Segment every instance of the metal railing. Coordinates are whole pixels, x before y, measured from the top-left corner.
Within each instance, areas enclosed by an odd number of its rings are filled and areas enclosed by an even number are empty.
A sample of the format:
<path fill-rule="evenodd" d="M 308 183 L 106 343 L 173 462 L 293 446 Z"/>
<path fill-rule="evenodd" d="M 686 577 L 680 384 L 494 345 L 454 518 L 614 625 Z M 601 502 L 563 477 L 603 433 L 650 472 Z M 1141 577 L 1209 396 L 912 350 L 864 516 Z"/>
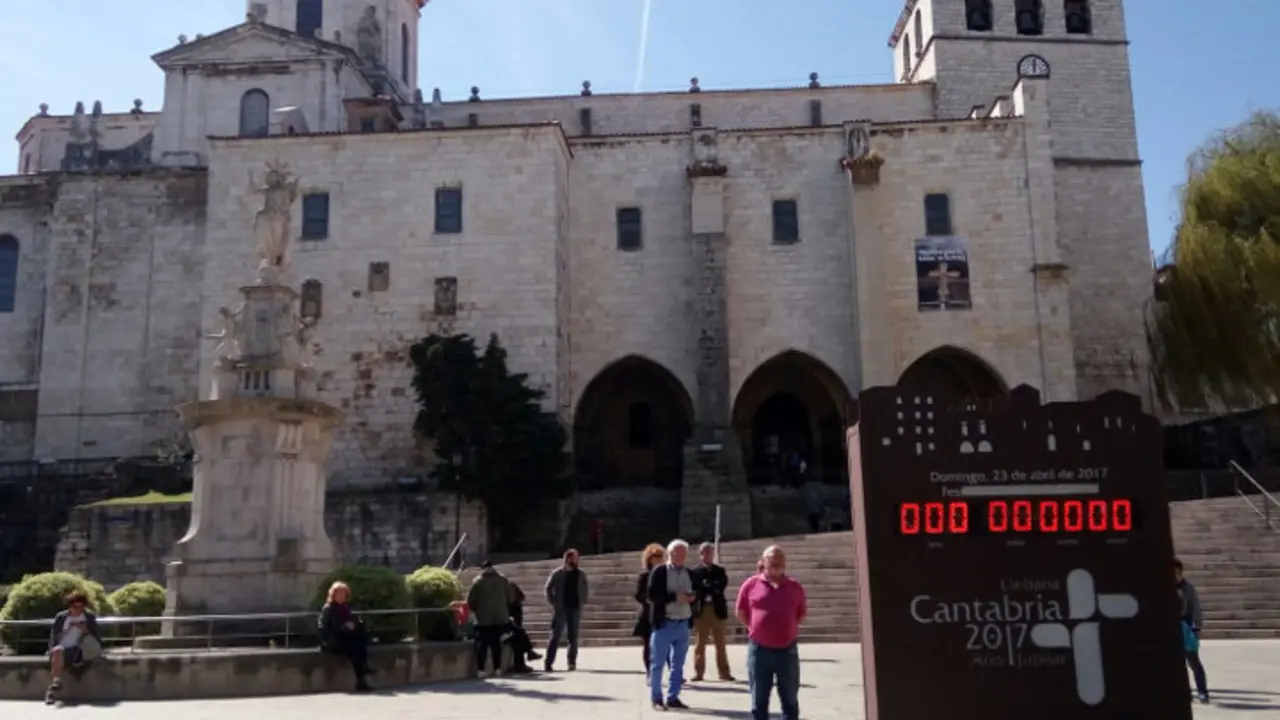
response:
<path fill-rule="evenodd" d="M 1230 461 L 1229 465 L 1235 479 L 1235 492 L 1242 499 L 1263 519 L 1270 530 L 1277 530 L 1272 519 L 1273 514 L 1280 516 L 1280 501 L 1263 487 L 1264 486 L 1235 461 Z M 1240 478 L 1248 481 L 1251 488 L 1247 491 L 1241 487 Z M 1250 498 L 1249 494 L 1255 494 L 1259 496 L 1261 507 Z"/>
<path fill-rule="evenodd" d="M 453 569 L 458 572 L 464 569 L 465 563 L 465 550 L 468 540 L 468 533 L 462 533 L 462 534 L 442 565 L 446 569 L 451 569 L 456 558 L 459 567 Z"/>
<path fill-rule="evenodd" d="M 240 650 L 249 649 L 303 649 L 319 647 L 318 612 L 291 612 L 232 615 L 197 615 L 166 617 L 97 617 L 104 644 L 111 650 L 142 653 L 149 652 Z M 456 633 L 453 623 L 454 611 L 448 608 L 353 611 L 354 616 L 361 618 L 371 643 L 390 644 L 420 640 L 447 640 L 450 633 Z M 9 647 L 10 651 L 22 655 L 43 654 L 48 644 L 48 635 L 53 619 L 34 620 L 0 620 L 0 641 L 13 643 L 16 633 L 18 647 Z M 137 646 L 138 638 L 153 638 L 162 634 L 162 629 L 166 630 L 164 640 Z"/>

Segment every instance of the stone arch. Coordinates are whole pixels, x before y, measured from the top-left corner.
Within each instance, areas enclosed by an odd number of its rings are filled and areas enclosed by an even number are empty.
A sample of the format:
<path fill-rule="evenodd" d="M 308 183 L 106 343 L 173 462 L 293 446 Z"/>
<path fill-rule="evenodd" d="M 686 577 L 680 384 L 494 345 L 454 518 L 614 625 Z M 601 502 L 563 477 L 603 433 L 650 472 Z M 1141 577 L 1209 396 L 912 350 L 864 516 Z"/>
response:
<path fill-rule="evenodd" d="M 899 384 L 936 388 L 948 396 L 960 398 L 963 406 L 983 405 L 1008 394 L 1008 385 L 993 366 L 975 353 L 957 346 L 945 345 L 926 352 L 909 365 L 899 377 Z"/>
<path fill-rule="evenodd" d="M 240 111 L 239 136 L 244 137 L 265 137 L 269 135 L 270 112 L 270 97 L 264 90 L 256 88 L 247 91 L 241 96 Z"/>
<path fill-rule="evenodd" d="M 808 478 L 834 483 L 847 482 L 847 464 L 844 447 L 845 416 L 852 398 L 845 383 L 834 370 L 813 356 L 799 350 L 786 350 L 762 363 L 746 379 L 735 396 L 732 415 L 733 426 L 742 448 L 744 467 L 753 484 L 797 484 Z M 796 457 L 803 459 L 807 468 L 802 478 L 791 460 Z"/>
<path fill-rule="evenodd" d="M 628 355 L 604 367 L 585 387 L 576 405 L 573 424 L 574 462 L 580 489 L 635 486 L 649 486 L 677 490 L 682 484 L 684 446 L 694 430 L 694 404 L 689 392 L 672 372 L 653 360 L 637 355 Z"/>

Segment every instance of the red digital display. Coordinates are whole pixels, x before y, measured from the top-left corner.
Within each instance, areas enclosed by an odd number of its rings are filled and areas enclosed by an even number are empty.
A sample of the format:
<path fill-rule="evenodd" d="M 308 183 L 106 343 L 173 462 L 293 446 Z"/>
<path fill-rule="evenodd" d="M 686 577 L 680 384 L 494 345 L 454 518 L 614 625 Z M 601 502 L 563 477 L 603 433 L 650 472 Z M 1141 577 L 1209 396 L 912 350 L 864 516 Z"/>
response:
<path fill-rule="evenodd" d="M 1009 535 L 1028 534 L 1126 533 L 1136 529 L 1132 501 L 1128 499 L 1095 499 L 1083 500 L 1044 499 L 1036 500 L 941 501 L 920 503 L 903 503 L 898 506 L 897 520 L 898 534 L 927 536 L 983 534 Z M 971 512 L 976 522 L 971 523 Z"/>

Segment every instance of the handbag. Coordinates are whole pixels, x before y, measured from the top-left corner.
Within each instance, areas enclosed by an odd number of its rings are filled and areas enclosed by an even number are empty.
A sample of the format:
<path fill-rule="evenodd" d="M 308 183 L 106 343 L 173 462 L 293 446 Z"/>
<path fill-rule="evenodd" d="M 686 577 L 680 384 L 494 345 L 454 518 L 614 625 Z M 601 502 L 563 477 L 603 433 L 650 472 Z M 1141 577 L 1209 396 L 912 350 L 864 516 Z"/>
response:
<path fill-rule="evenodd" d="M 1200 640 L 1188 622 L 1181 622 L 1183 643 L 1184 651 L 1190 653 L 1198 652 L 1200 644 Z"/>
<path fill-rule="evenodd" d="M 89 662 L 97 659 L 102 655 L 103 649 L 101 644 L 96 637 L 89 635 L 85 635 L 81 640 L 78 645 L 83 662 Z"/>

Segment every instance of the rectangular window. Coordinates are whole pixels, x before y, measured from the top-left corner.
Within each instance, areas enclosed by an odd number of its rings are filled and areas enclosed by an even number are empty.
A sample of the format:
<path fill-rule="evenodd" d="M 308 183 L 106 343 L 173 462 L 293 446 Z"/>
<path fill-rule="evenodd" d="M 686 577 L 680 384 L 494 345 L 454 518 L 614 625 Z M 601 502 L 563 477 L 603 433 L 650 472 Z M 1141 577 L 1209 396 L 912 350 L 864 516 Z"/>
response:
<path fill-rule="evenodd" d="M 462 190 L 458 188 L 438 188 L 435 194 L 435 232 L 441 234 L 457 234 L 462 232 L 463 223 L 462 218 Z"/>
<path fill-rule="evenodd" d="M 930 236 L 948 236 L 953 234 L 949 198 L 947 194 L 930 194 L 925 196 L 924 203 L 925 225 L 925 235 Z"/>
<path fill-rule="evenodd" d="M 622 251 L 632 252 L 641 250 L 643 244 L 642 225 L 642 215 L 641 208 L 619 208 L 616 215 L 617 229 L 617 248 Z"/>
<path fill-rule="evenodd" d="M 311 193 L 303 196 L 302 201 L 302 240 L 318 240 L 327 238 L 329 234 L 329 193 Z"/>
<path fill-rule="evenodd" d="M 370 118 L 363 118 L 360 122 L 360 132 L 365 133 L 373 133 L 376 129 L 376 124 L 374 119 Z"/>
<path fill-rule="evenodd" d="M 796 200 L 774 200 L 772 212 L 773 234 L 773 243 L 778 244 L 790 244 L 799 242 L 798 209 Z"/>

